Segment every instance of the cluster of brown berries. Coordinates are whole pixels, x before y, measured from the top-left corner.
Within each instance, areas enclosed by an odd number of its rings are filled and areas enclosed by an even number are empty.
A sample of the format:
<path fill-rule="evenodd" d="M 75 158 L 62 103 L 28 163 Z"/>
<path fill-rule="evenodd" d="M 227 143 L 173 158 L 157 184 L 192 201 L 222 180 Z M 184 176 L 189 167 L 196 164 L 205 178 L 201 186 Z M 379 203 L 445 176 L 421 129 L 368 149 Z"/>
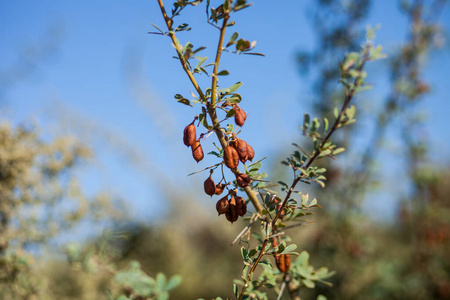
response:
<path fill-rule="evenodd" d="M 216 209 L 219 215 L 224 214 L 230 223 L 236 222 L 239 216 L 243 216 L 247 213 L 247 208 L 245 200 L 241 197 L 236 195 L 234 191 L 230 191 L 227 195 L 219 200 L 216 204 Z M 216 185 L 210 175 L 208 179 L 205 180 L 204 185 L 204 189 L 205 193 L 211 196 L 214 195 L 218 195 L 222 194 L 226 184 L 220 183 Z M 230 199 L 227 198 L 231 195 Z"/>
<path fill-rule="evenodd" d="M 252 161 L 255 155 L 254 149 L 243 140 L 238 138 L 233 133 L 233 139 L 229 141 L 223 151 L 224 164 L 235 173 L 237 185 L 243 188 L 249 186 L 251 179 L 249 175 L 240 173 L 236 170 L 240 160 L 243 164 L 248 160 Z M 235 191 L 230 191 L 227 196 L 222 198 L 217 202 L 216 207 L 219 215 L 224 214 L 231 223 L 235 222 L 239 216 L 244 216 L 248 210 L 244 198 L 237 196 Z M 201 135 L 197 140 L 196 129 L 194 123 L 198 117 L 197 115 L 192 122 L 184 128 L 183 142 L 186 146 L 191 148 L 193 157 L 197 162 L 201 161 L 204 157 L 203 149 L 200 143 Z M 204 187 L 205 193 L 211 196 L 222 194 L 227 183 L 220 183 L 216 185 L 210 175 L 204 182 Z M 238 104 L 233 104 L 235 124 L 239 126 L 243 126 L 248 115 L 240 108 Z M 230 199 L 227 198 L 231 195 Z"/>
<path fill-rule="evenodd" d="M 196 116 L 192 123 L 186 126 L 184 130 L 183 140 L 184 144 L 188 147 L 191 147 L 193 157 L 197 162 L 197 163 L 203 159 L 204 155 L 202 147 L 200 143 L 200 139 L 201 138 L 197 139 L 196 134 L 196 129 L 194 123 L 197 118 L 197 116 Z"/>
<path fill-rule="evenodd" d="M 236 195 L 232 191 L 230 199 L 228 199 L 228 195 L 220 199 L 216 204 L 216 209 L 219 215 L 224 214 L 229 222 L 233 223 L 237 220 L 240 215 L 241 217 L 245 215 L 247 211 L 247 207 L 244 198 Z"/>

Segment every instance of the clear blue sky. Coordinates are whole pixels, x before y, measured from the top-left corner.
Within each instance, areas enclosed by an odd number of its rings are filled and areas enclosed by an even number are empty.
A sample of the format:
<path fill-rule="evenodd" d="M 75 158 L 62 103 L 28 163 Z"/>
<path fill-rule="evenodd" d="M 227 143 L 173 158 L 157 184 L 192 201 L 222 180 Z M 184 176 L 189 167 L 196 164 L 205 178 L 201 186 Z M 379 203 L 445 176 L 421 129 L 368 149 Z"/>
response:
<path fill-rule="evenodd" d="M 86 169 L 82 172 L 86 189 L 92 193 L 102 188 L 121 194 L 132 201 L 132 208 L 139 218 L 146 219 L 158 215 L 157 210 L 163 197 L 161 191 L 165 180 L 174 180 L 189 192 L 201 191 L 206 174 L 188 177 L 184 175 L 214 163 L 214 159 L 207 159 L 198 165 L 192 160 L 190 151 L 181 143 L 182 130 L 199 111 L 200 107 L 190 108 L 177 103 L 172 97 L 176 92 L 187 96 L 192 89 L 178 62 L 172 58 L 174 51 L 168 38 L 146 33 L 154 30 L 151 23 L 164 27 L 156 1 L 50 1 L 0 0 L 0 102 L 0 117 L 19 122 L 37 117 L 45 129 L 54 128 L 91 134 L 91 141 L 100 159 L 91 169 Z M 244 82 L 241 92 L 244 98 L 243 108 L 250 113 L 242 135 L 255 149 L 257 158 L 269 155 L 268 163 L 275 163 L 274 156 L 281 153 L 288 155 L 290 142 L 298 140 L 299 132 L 297 128 L 305 111 L 310 110 L 308 100 L 312 96 L 307 82 L 299 76 L 295 60 L 296 50 L 313 49 L 314 41 L 311 28 L 306 16 L 312 1 L 256 1 L 254 6 L 235 15 L 237 24 L 229 33 L 238 31 L 243 38 L 257 41 L 256 51 L 265 53 L 267 57 L 225 55 L 221 66 L 230 71 L 230 76 L 220 81 L 221 86 L 226 87 L 238 81 Z M 429 60 L 426 77 L 434 89 L 423 105 L 429 112 L 428 128 L 435 149 L 441 147 L 446 150 L 438 157 L 448 162 L 450 132 L 446 123 L 450 105 L 448 100 L 450 76 L 450 49 L 448 45 Z M 405 23 L 398 11 L 395 0 L 376 0 L 368 22 L 372 25 L 382 24 L 376 42 L 384 45 L 388 53 L 404 39 Z M 212 57 L 217 40 L 216 30 L 205 23 L 204 8 L 189 8 L 175 21 L 189 23 L 194 30 L 178 35 L 182 43 L 189 41 L 196 46 L 204 45 L 208 47 L 204 54 Z M 440 19 L 448 30 L 450 23 L 450 12 L 448 4 Z M 129 166 L 129 157 L 142 157 L 135 164 L 136 168 Z M 59 118 L 68 119 L 78 120 L 61 126 Z M 119 150 L 109 151 L 111 145 L 120 144 Z M 12 77 L 11 68 L 22 70 Z M 202 75 L 200 82 L 206 83 L 210 80 Z M 212 150 L 213 146 L 205 146 L 205 153 Z M 205 203 L 213 205 L 213 201 L 205 198 Z M 167 7 L 171 7 L 171 1 L 165 1 Z"/>

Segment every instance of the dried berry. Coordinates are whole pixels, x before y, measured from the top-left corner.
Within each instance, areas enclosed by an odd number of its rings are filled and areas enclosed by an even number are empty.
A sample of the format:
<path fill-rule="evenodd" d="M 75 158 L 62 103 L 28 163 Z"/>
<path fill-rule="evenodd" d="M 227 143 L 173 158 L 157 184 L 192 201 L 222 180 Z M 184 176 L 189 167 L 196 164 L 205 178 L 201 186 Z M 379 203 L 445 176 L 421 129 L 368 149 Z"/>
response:
<path fill-rule="evenodd" d="M 236 150 L 236 149 L 229 145 L 227 145 L 224 149 L 223 158 L 224 156 L 224 161 L 225 165 L 231 169 L 234 169 L 238 166 L 239 162 L 239 156 L 237 151 Z"/>
<path fill-rule="evenodd" d="M 237 105 L 233 105 L 233 106 L 235 113 L 235 121 L 236 125 L 241 126 L 241 128 L 244 124 L 247 117 L 247 114 L 236 104 Z"/>
<path fill-rule="evenodd" d="M 185 127 L 184 131 L 183 140 L 184 144 L 188 147 L 193 145 L 195 143 L 196 139 L 196 129 L 193 121 L 192 123 Z"/>
<path fill-rule="evenodd" d="M 243 216 L 246 214 L 247 210 L 247 206 L 245 201 L 243 197 L 237 196 L 236 197 L 236 211 L 238 215 L 242 217 Z"/>
<path fill-rule="evenodd" d="M 204 189 L 205 193 L 211 196 L 215 194 L 216 188 L 216 186 L 213 180 L 210 175 L 208 179 L 204 181 Z"/>
<path fill-rule="evenodd" d="M 220 183 L 216 185 L 215 188 L 215 194 L 218 195 L 222 194 L 223 191 L 226 185 L 224 184 Z"/>
<path fill-rule="evenodd" d="M 254 157 L 255 153 L 253 148 L 249 145 L 247 143 L 247 150 L 248 156 L 248 160 L 252 161 Z"/>
<path fill-rule="evenodd" d="M 242 188 L 246 187 L 251 183 L 251 179 L 249 175 L 245 174 L 236 174 L 236 179 L 238 186 L 242 187 Z"/>
<path fill-rule="evenodd" d="M 238 153 L 240 161 L 243 163 L 244 163 L 247 161 L 248 157 L 248 146 L 246 142 L 244 140 L 237 138 L 235 144 L 234 142 L 234 147 L 235 147 Z"/>
<path fill-rule="evenodd" d="M 288 271 L 290 268 L 291 261 L 290 259 L 290 255 L 286 254 L 274 254 L 274 259 L 275 257 L 276 264 L 279 270 L 284 273 Z M 274 236 L 272 239 L 272 245 L 274 248 L 278 247 L 278 243 L 276 238 Z"/>
<path fill-rule="evenodd" d="M 199 140 L 196 140 L 192 145 L 191 147 L 192 151 L 193 158 L 197 161 L 197 163 L 203 159 L 204 157 L 204 155 L 201 144 L 200 144 Z"/>
<path fill-rule="evenodd" d="M 229 202 L 229 206 L 228 210 L 225 214 L 226 217 L 228 221 L 229 221 L 232 223 L 238 220 L 238 216 L 236 208 L 236 201 L 233 195 L 231 198 Z"/>
<path fill-rule="evenodd" d="M 216 204 L 216 209 L 219 215 L 227 213 L 229 209 L 229 206 L 228 195 L 219 200 Z"/>
<path fill-rule="evenodd" d="M 291 263 L 289 254 L 279 254 L 275 255 L 276 264 L 278 268 L 282 273 L 286 273 L 290 268 L 290 263 Z"/>

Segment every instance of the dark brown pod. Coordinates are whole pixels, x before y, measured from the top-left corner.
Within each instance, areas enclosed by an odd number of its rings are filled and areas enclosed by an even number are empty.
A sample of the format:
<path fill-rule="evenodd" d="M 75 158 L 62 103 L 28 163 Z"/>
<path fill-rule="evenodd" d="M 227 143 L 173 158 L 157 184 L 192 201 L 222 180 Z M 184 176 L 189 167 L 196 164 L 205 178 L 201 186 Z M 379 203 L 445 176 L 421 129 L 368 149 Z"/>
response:
<path fill-rule="evenodd" d="M 246 174 L 236 174 L 236 178 L 238 186 L 239 186 L 243 188 L 248 186 L 251 182 L 251 177 Z"/>
<path fill-rule="evenodd" d="M 228 195 L 219 200 L 216 204 L 216 209 L 219 215 L 227 213 L 229 209 L 229 206 Z"/>
<path fill-rule="evenodd" d="M 223 156 L 225 165 L 231 169 L 235 169 L 238 166 L 239 162 L 239 156 L 236 150 L 236 149 L 229 145 L 227 145 L 224 150 Z"/>
<path fill-rule="evenodd" d="M 237 196 L 236 197 L 236 211 L 238 215 L 242 217 L 243 216 L 246 214 L 247 210 L 247 206 L 245 201 L 243 197 Z"/>
<path fill-rule="evenodd" d="M 252 161 L 255 155 L 254 149 L 248 144 L 247 143 L 247 148 L 248 160 Z"/>
<path fill-rule="evenodd" d="M 215 194 L 218 195 L 222 194 L 223 191 L 226 185 L 224 184 L 220 183 L 216 185 L 215 188 Z"/>
<path fill-rule="evenodd" d="M 243 163 L 244 163 L 247 161 L 248 157 L 248 151 L 247 144 L 244 140 L 237 138 L 235 143 L 234 144 L 239 156 L 240 161 Z"/>
<path fill-rule="evenodd" d="M 232 223 L 238 220 L 238 216 L 236 208 L 236 201 L 233 195 L 231 198 L 229 202 L 229 206 L 228 210 L 225 214 L 226 217 L 228 221 Z"/>
<path fill-rule="evenodd" d="M 210 175 L 208 179 L 204 181 L 204 189 L 205 193 L 211 196 L 215 194 L 216 186 L 213 180 Z"/>
<path fill-rule="evenodd" d="M 235 121 L 236 125 L 237 125 L 242 127 L 244 124 L 247 117 L 247 115 L 238 105 L 234 105 L 233 107 L 235 112 Z"/>
<path fill-rule="evenodd" d="M 203 159 L 204 157 L 204 155 L 201 144 L 200 144 L 199 140 L 196 140 L 192 145 L 191 147 L 192 151 L 193 158 L 197 161 L 197 163 Z"/>
<path fill-rule="evenodd" d="M 184 131 L 183 140 L 184 144 L 188 147 L 193 145 L 196 140 L 196 129 L 194 124 L 192 123 L 185 127 Z"/>

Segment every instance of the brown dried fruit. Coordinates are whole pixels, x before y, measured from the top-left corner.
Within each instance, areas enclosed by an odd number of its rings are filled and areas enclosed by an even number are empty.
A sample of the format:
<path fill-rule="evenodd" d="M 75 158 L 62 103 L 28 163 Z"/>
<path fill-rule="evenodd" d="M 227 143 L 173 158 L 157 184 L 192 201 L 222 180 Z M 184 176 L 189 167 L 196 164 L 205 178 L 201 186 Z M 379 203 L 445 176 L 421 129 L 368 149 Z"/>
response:
<path fill-rule="evenodd" d="M 229 221 L 232 223 L 238 220 L 238 216 L 236 208 L 236 201 L 233 195 L 231 198 L 229 202 L 229 208 L 225 215 L 228 221 Z"/>
<path fill-rule="evenodd" d="M 255 155 L 254 149 L 248 144 L 247 145 L 247 150 L 248 156 L 248 160 L 252 161 Z"/>
<path fill-rule="evenodd" d="M 238 153 L 240 161 L 243 163 L 244 163 L 247 161 L 248 157 L 248 145 L 244 140 L 237 138 L 235 144 L 234 142 L 234 147 L 235 147 Z"/>
<path fill-rule="evenodd" d="M 208 179 L 204 181 L 204 189 L 205 193 L 211 196 L 214 195 L 216 190 L 216 186 L 210 175 Z"/>
<path fill-rule="evenodd" d="M 247 206 L 245 201 L 243 197 L 237 196 L 236 197 L 236 211 L 238 215 L 242 217 L 243 216 L 246 214 L 247 210 Z"/>
<path fill-rule="evenodd" d="M 222 183 L 220 183 L 216 185 L 215 188 L 215 194 L 218 195 L 222 194 L 223 191 L 226 185 Z"/>
<path fill-rule="evenodd" d="M 235 121 L 236 125 L 241 126 L 241 128 L 244 124 L 247 117 L 247 114 L 236 104 L 237 105 L 233 105 L 233 106 L 235 113 Z"/>
<path fill-rule="evenodd" d="M 194 122 L 185 127 L 184 131 L 183 140 L 184 144 L 189 147 L 190 146 L 191 146 L 195 143 L 196 139 L 196 129 L 194 124 L 193 124 Z"/>
<path fill-rule="evenodd" d="M 276 264 L 279 270 L 284 273 L 288 271 L 290 268 L 291 261 L 290 256 L 291 255 L 285 254 L 274 254 L 274 259 L 275 257 Z M 278 247 L 278 243 L 276 238 L 274 236 L 272 239 L 272 245 L 274 248 Z"/>
<path fill-rule="evenodd" d="M 229 206 L 228 195 L 219 200 L 216 204 L 216 209 L 219 215 L 227 213 L 229 209 Z"/>
<path fill-rule="evenodd" d="M 236 178 L 238 186 L 242 187 L 242 188 L 246 187 L 251 183 L 251 179 L 249 175 L 245 174 L 236 174 Z"/>
<path fill-rule="evenodd" d="M 278 254 L 276 255 L 275 256 L 276 264 L 278 268 L 282 273 L 286 273 L 290 268 L 291 261 L 290 260 L 290 255 L 288 254 Z"/>
<path fill-rule="evenodd" d="M 236 150 L 236 149 L 229 145 L 227 145 L 224 150 L 223 156 L 225 165 L 231 169 L 235 169 L 238 166 L 239 162 L 239 156 L 237 151 Z"/>
<path fill-rule="evenodd" d="M 203 159 L 204 157 L 204 155 L 201 144 L 200 144 L 199 140 L 196 140 L 192 145 L 191 147 L 192 151 L 193 158 L 197 161 L 197 163 Z"/>

